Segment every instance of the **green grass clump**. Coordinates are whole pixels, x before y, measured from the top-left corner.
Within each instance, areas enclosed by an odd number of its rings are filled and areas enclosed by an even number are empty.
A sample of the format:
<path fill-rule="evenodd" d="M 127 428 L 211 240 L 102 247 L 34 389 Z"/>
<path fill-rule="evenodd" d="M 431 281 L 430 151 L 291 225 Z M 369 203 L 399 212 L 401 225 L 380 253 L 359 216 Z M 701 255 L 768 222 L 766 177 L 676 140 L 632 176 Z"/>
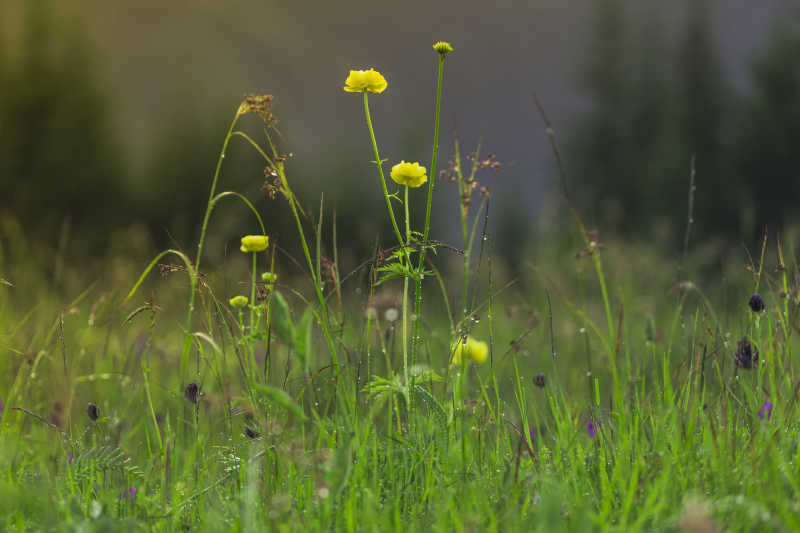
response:
<path fill-rule="evenodd" d="M 0 424 L 0 518 L 6 530 L 157 531 L 615 531 L 670 530 L 795 531 L 800 529 L 797 379 L 791 341 L 797 325 L 797 264 L 788 246 L 766 242 L 748 270 L 726 271 L 723 284 L 692 281 L 688 238 L 677 276 L 654 248 L 599 240 L 570 205 L 566 174 L 561 179 L 575 233 L 520 268 L 522 277 L 504 280 L 487 228 L 491 193 L 478 184 L 477 174 L 498 164 L 475 151 L 465 169 L 457 142 L 454 160 L 444 174 L 454 180 L 462 242 L 453 246 L 431 239 L 432 201 L 436 181 L 442 74 L 449 43 L 436 43 L 439 62 L 431 166 L 396 164 L 390 176 L 401 188 L 389 189 L 369 108 L 368 92 L 381 93 L 387 82 L 377 71 L 351 71 L 347 91 L 362 93 L 367 130 L 380 181 L 374 188 L 393 225 L 389 241 L 352 272 L 340 272 L 340 237 L 321 199 L 318 212 L 302 205 L 292 190 L 269 96 L 249 96 L 242 102 L 226 135 L 212 183 L 196 254 L 175 248 L 158 253 L 137 279 L 129 275 L 122 286 L 93 283 L 66 301 L 47 287 L 53 276 L 41 269 L 20 229 L 3 219 L 0 301 L 0 345 L 3 349 Z M 294 221 L 302 258 L 284 261 L 274 235 L 269 235 L 255 202 L 236 192 L 217 192 L 228 144 L 241 140 L 265 160 L 268 192 Z M 214 208 L 224 199 L 235 199 L 253 214 L 253 225 L 230 237 L 240 248 L 225 265 L 201 271 Z M 413 229 L 410 197 L 421 184 L 428 183 L 424 227 Z M 259 136 L 237 129 L 245 114 L 261 118 Z M 764 309 L 756 302 L 747 307 L 753 293 L 763 294 Z M 149 279 L 157 267 L 165 280 Z M 552 128 L 543 113 L 558 158 Z"/>

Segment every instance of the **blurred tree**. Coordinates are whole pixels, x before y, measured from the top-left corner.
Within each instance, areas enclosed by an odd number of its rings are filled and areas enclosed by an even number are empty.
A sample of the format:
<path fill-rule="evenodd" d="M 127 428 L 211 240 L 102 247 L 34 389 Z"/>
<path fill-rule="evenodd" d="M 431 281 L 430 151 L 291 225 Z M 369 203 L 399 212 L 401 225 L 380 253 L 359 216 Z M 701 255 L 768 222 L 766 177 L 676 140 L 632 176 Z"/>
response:
<path fill-rule="evenodd" d="M 696 160 L 697 184 L 695 217 L 698 224 L 697 229 L 704 234 L 711 233 L 735 236 L 740 235 L 739 197 L 741 185 L 735 178 L 730 155 L 730 142 L 724 134 L 730 130 L 733 113 L 730 90 L 723 81 L 724 77 L 711 37 L 711 20 L 708 0 L 691 0 L 686 3 L 687 9 L 687 23 L 679 51 L 678 74 L 680 108 L 678 113 L 680 128 L 674 142 L 681 147 L 676 164 L 675 186 L 670 188 L 669 197 L 678 201 L 685 198 L 688 187 L 688 172 L 690 158 L 694 155 Z M 677 211 L 679 216 L 685 217 L 686 212 Z"/>
<path fill-rule="evenodd" d="M 0 209 L 10 211 L 21 221 L 26 235 L 44 243 L 55 244 L 65 222 L 80 238 L 71 245 L 85 251 L 94 250 L 107 241 L 109 228 L 124 221 L 128 204 L 120 150 L 112 125 L 110 100 L 106 97 L 98 80 L 89 45 L 80 31 L 67 22 L 54 20 L 46 0 L 25 2 L 24 22 L 17 54 L 5 60 L 0 105 Z"/>
<path fill-rule="evenodd" d="M 784 18 L 777 23 L 767 49 L 755 62 L 753 68 L 754 89 L 745 106 L 737 153 L 740 172 L 748 186 L 748 190 L 742 190 L 741 202 L 753 223 L 749 228 L 753 233 L 760 233 L 766 225 L 771 229 L 779 228 L 791 216 L 796 217 L 797 205 L 800 200 L 800 16 Z"/>
<path fill-rule="evenodd" d="M 585 127 L 576 135 L 579 199 L 584 208 L 591 206 L 603 228 L 628 236 L 650 236 L 656 228 L 659 234 L 680 238 L 685 227 L 689 166 L 692 155 L 696 153 L 699 188 L 698 203 L 704 207 L 698 214 L 706 229 L 737 232 L 735 190 L 721 190 L 723 184 L 731 183 L 728 153 L 723 137 L 729 112 L 727 91 L 710 37 L 710 21 L 707 0 L 695 0 L 687 3 L 686 30 L 675 54 L 664 37 L 661 13 L 654 6 L 648 13 L 640 35 L 633 36 L 626 28 L 626 15 L 622 0 L 604 0 L 595 3 L 593 52 L 586 67 L 586 88 L 594 104 Z"/>
<path fill-rule="evenodd" d="M 637 218 L 636 195 L 630 187 L 636 177 L 629 164 L 630 148 L 630 125 L 628 104 L 631 94 L 631 84 L 628 75 L 630 68 L 630 58 L 624 6 L 622 0 L 599 0 L 593 3 L 593 40 L 589 48 L 593 51 L 586 66 L 582 82 L 584 87 L 591 97 L 593 106 L 591 113 L 577 135 L 576 185 L 573 189 L 575 197 L 580 204 L 591 207 L 597 218 L 617 228 L 624 222 L 618 218 L 622 215 L 621 204 L 629 206 L 628 219 Z"/>

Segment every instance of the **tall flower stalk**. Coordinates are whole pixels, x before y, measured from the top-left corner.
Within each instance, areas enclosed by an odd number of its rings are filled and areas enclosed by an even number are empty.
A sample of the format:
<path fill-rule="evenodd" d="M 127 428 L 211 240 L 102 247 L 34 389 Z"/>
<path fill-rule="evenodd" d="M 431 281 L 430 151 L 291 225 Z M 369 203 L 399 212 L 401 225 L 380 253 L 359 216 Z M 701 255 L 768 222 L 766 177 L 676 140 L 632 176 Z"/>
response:
<path fill-rule="evenodd" d="M 437 162 L 439 143 L 439 133 L 443 78 L 444 61 L 447 54 L 453 51 L 453 47 L 447 42 L 441 41 L 434 44 L 433 48 L 439 55 L 435 109 L 434 132 L 427 200 L 425 222 L 422 239 L 423 244 L 427 242 L 429 238 L 432 203 L 437 169 Z M 415 289 L 415 314 L 417 318 L 414 322 L 412 341 L 412 357 L 416 363 L 422 298 L 422 276 L 416 280 Z M 422 272 L 425 258 L 425 247 L 421 246 L 417 271 Z"/>
<path fill-rule="evenodd" d="M 435 172 L 437 159 L 444 57 L 454 49 L 449 43 L 439 42 L 432 46 L 439 56 L 433 150 L 430 180 L 424 167 L 416 163 L 408 163 L 402 161 L 392 167 L 391 178 L 403 187 L 403 200 L 405 220 L 405 234 L 401 233 L 392 205 L 383 168 L 383 161 L 380 157 L 369 108 L 369 92 L 382 93 L 388 85 L 382 75 L 374 70 L 351 70 L 343 90 L 349 92 L 363 92 L 364 112 L 385 201 L 394 232 L 400 246 L 400 251 L 395 255 L 397 268 L 386 268 L 388 275 L 384 280 L 399 275 L 403 277 L 402 328 L 404 394 L 410 408 L 409 355 L 409 327 L 408 320 L 409 310 L 408 299 L 409 277 L 415 280 L 415 316 L 411 346 L 412 365 L 416 360 L 416 347 L 419 330 L 421 306 L 421 297 L 425 247 L 429 236 Z M 414 268 L 411 257 L 414 241 L 411 230 L 409 200 L 409 189 L 422 186 L 428 180 L 428 189 L 424 229 L 421 240 L 418 244 L 419 258 L 418 266 Z"/>

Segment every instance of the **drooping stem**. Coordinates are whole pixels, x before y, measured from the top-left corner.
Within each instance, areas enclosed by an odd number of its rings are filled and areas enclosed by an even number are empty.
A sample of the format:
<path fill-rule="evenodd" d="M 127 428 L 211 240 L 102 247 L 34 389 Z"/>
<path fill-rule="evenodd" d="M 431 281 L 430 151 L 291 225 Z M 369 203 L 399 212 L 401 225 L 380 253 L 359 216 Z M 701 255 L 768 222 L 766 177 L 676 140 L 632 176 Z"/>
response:
<path fill-rule="evenodd" d="M 241 114 L 237 109 L 237 113 L 232 121 L 223 143 L 223 145 L 217 162 L 209 196 L 209 198 L 202 225 L 197 254 L 195 261 L 193 278 L 195 278 L 199 272 L 201 257 L 209 220 L 212 211 L 216 189 L 223 161 L 236 124 Z M 191 288 L 187 313 L 186 328 L 186 335 L 182 352 L 182 361 L 185 361 L 188 356 L 191 345 L 191 324 L 194 307 L 196 292 L 196 287 L 193 281 Z"/>

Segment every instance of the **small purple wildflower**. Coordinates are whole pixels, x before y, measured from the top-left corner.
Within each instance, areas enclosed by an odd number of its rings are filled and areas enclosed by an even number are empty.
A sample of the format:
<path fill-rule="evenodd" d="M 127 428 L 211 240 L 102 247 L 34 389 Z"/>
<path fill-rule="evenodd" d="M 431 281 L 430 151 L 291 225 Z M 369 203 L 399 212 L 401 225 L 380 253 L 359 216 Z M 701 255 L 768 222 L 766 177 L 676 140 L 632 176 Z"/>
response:
<path fill-rule="evenodd" d="M 541 373 L 538 373 L 533 379 L 534 385 L 540 388 L 544 388 L 546 384 L 546 378 L 545 374 Z"/>
<path fill-rule="evenodd" d="M 601 425 L 599 421 L 595 422 L 594 421 L 590 420 L 587 425 L 587 432 L 590 438 L 595 438 L 598 430 L 600 426 Z"/>
<path fill-rule="evenodd" d="M 748 304 L 751 310 L 755 313 L 759 313 L 765 309 L 765 303 L 762 297 L 758 294 L 754 294 L 750 299 Z"/>
<path fill-rule="evenodd" d="M 136 490 L 132 487 L 127 491 L 124 491 L 120 493 L 118 500 L 120 502 L 126 499 L 130 502 L 133 502 L 134 499 L 136 494 Z"/>
<path fill-rule="evenodd" d="M 734 362 L 736 366 L 745 369 L 751 369 L 757 366 L 759 354 L 757 347 L 751 343 L 747 338 L 742 338 L 738 343 L 737 349 L 735 353 L 735 357 Z"/>
<path fill-rule="evenodd" d="M 758 414 L 759 418 L 763 420 L 766 417 L 767 420 L 769 420 L 771 416 L 773 408 L 773 404 L 767 400 L 762 406 Z"/>
<path fill-rule="evenodd" d="M 99 418 L 99 410 L 96 404 L 89 402 L 87 408 L 87 416 L 88 416 L 90 420 L 95 421 Z"/>

